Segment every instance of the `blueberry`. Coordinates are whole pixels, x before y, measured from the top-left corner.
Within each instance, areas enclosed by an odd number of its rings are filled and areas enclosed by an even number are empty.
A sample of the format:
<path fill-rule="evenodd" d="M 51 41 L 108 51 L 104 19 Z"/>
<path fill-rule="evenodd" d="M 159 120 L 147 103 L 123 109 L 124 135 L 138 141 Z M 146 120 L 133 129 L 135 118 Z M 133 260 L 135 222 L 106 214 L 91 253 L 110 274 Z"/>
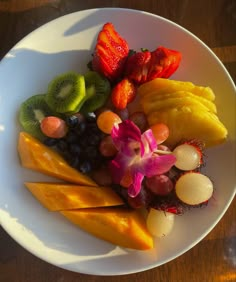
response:
<path fill-rule="evenodd" d="M 68 147 L 68 145 L 66 141 L 67 140 L 61 139 L 60 139 L 57 144 L 57 148 L 61 151 L 63 152 L 67 151 Z"/>
<path fill-rule="evenodd" d="M 78 156 L 71 156 L 69 162 L 70 165 L 75 168 L 78 168 L 80 164 L 80 160 Z"/>
<path fill-rule="evenodd" d="M 88 146 L 85 151 L 84 153 L 86 157 L 90 160 L 94 160 L 97 156 L 98 155 L 98 151 L 96 147 L 92 146 Z"/>
<path fill-rule="evenodd" d="M 79 123 L 76 129 L 76 133 L 78 136 L 82 136 L 84 133 L 86 129 L 86 123 L 83 121 Z"/>
<path fill-rule="evenodd" d="M 53 138 L 46 138 L 43 142 L 45 145 L 50 147 L 53 146 L 57 145 L 57 144 L 59 141 L 59 139 Z"/>
<path fill-rule="evenodd" d="M 75 132 L 71 130 L 67 135 L 66 137 L 66 141 L 71 144 L 74 143 L 76 143 L 78 141 L 78 137 L 76 133 Z"/>
<path fill-rule="evenodd" d="M 96 134 L 99 130 L 99 129 L 96 123 L 88 123 L 87 126 L 87 130 L 92 132 L 96 132 Z"/>
<path fill-rule="evenodd" d="M 85 121 L 85 119 L 83 115 L 79 113 L 77 113 L 71 116 L 67 117 L 66 121 L 68 126 L 71 128 L 76 128 L 80 123 Z"/>
<path fill-rule="evenodd" d="M 88 144 L 90 145 L 97 146 L 100 142 L 101 139 L 100 136 L 93 134 L 92 135 L 91 134 L 87 140 Z"/>
<path fill-rule="evenodd" d="M 86 135 L 85 135 L 81 136 L 81 138 L 79 139 L 79 143 L 81 147 L 86 148 L 88 145 L 88 139 Z"/>
<path fill-rule="evenodd" d="M 79 122 L 79 120 L 77 116 L 73 115 L 74 116 L 69 116 L 66 121 L 68 126 L 71 128 L 75 128 L 77 126 Z"/>
<path fill-rule="evenodd" d="M 86 174 L 84 173 L 89 173 L 92 169 L 91 163 L 89 161 L 85 161 L 83 162 L 79 165 L 79 169 L 82 173 Z"/>
<path fill-rule="evenodd" d="M 91 113 L 90 115 L 86 116 L 86 121 L 89 123 L 96 123 L 96 116 Z"/>
<path fill-rule="evenodd" d="M 72 143 L 69 148 L 70 152 L 78 155 L 81 153 L 81 149 L 79 145 L 80 144 Z"/>

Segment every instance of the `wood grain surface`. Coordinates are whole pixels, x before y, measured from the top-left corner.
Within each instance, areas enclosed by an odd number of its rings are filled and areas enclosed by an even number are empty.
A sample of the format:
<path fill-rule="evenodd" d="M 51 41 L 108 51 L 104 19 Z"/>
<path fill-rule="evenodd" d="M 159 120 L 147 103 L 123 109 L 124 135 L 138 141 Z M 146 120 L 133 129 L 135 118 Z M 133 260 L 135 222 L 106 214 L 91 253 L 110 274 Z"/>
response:
<path fill-rule="evenodd" d="M 162 16 L 175 22 L 186 28 L 197 36 L 211 48 L 224 64 L 236 83 L 236 0 L 230 0 L 135 0 L 29 0 L 0 0 L 0 59 L 22 38 L 40 26 L 56 18 L 69 13 L 86 9 L 104 7 L 119 7 L 143 10 Z M 171 262 L 156 268 L 136 274 L 106 277 L 80 274 L 71 272 L 51 265 L 32 255 L 11 239 L 7 233 L 0 227 L 0 282 L 75 282 L 79 281 L 88 282 L 163 282 L 229 282 L 236 281 L 236 200 L 235 198 L 224 216 L 214 229 L 198 244 L 186 253 Z"/>

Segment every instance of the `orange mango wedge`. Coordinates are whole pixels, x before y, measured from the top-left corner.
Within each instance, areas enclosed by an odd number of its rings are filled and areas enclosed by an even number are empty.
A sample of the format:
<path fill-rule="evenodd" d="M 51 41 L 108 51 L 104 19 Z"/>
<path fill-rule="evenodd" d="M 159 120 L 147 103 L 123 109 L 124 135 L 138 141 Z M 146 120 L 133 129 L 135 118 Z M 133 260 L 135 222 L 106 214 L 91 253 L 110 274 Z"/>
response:
<path fill-rule="evenodd" d="M 81 173 L 75 169 L 70 166 L 57 152 L 43 144 L 37 139 L 25 132 L 20 132 L 19 136 L 18 145 L 18 150 L 21 161 L 23 167 L 38 171 L 53 177 L 73 183 L 88 186 L 98 186 L 95 182 L 86 175 Z"/>
<path fill-rule="evenodd" d="M 65 216 L 69 220 L 73 223 L 77 225 L 84 230 L 103 240 L 105 240 L 114 244 L 122 247 L 140 250 L 147 250 L 153 248 L 153 238 L 147 230 L 145 220 L 143 216 L 139 211 L 135 210 L 131 210 L 126 208 L 112 207 L 106 208 L 100 208 L 82 209 L 70 211 L 62 211 L 61 214 Z"/>
<path fill-rule="evenodd" d="M 40 183 L 26 182 L 25 185 L 32 194 L 38 199 L 41 204 L 51 211 L 58 211 L 72 209 L 97 207 L 114 206 L 123 205 L 124 203 L 122 199 L 109 187 L 105 187 L 83 186 L 70 184 L 54 183 Z"/>

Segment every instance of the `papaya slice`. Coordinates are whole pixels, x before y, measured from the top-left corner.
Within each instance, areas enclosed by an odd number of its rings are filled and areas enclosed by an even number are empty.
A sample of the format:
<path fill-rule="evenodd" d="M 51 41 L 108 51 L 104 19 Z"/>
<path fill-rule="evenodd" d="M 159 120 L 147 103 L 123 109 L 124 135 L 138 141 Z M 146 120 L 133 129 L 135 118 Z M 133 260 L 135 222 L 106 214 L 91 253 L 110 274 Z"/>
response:
<path fill-rule="evenodd" d="M 81 173 L 75 169 L 70 166 L 57 152 L 43 144 L 37 139 L 25 132 L 20 132 L 19 136 L 18 145 L 18 150 L 22 166 L 30 169 L 35 170 L 53 177 L 77 184 L 89 186 L 98 186 L 95 182 L 86 175 Z"/>
<path fill-rule="evenodd" d="M 26 182 L 25 185 L 38 200 L 44 206 L 51 211 L 58 211 L 71 209 L 86 208 L 97 207 L 112 206 L 123 205 L 124 203 L 122 199 L 109 187 L 82 186 L 73 184 L 53 183 Z"/>
<path fill-rule="evenodd" d="M 114 207 L 109 207 L 107 208 L 96 208 L 82 209 L 70 211 L 62 211 L 61 214 L 65 216 L 69 220 L 73 223 L 77 225 L 82 229 L 101 239 L 122 247 L 133 249 L 142 250 L 147 250 L 153 248 L 153 238 L 147 230 L 145 220 L 143 216 L 136 210 L 131 210 L 126 208 Z"/>

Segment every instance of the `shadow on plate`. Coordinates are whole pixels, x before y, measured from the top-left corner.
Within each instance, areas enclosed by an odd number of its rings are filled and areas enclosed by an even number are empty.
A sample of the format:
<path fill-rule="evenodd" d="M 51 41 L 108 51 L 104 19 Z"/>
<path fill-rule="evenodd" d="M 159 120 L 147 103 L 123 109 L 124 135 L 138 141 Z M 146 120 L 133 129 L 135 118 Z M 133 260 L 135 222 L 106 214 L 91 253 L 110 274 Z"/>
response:
<path fill-rule="evenodd" d="M 117 10 L 114 8 L 104 8 L 102 9 L 98 9 L 90 10 L 90 14 L 86 15 L 86 11 L 84 11 L 86 16 L 74 24 L 64 32 L 64 36 L 71 36 L 75 34 L 79 33 L 97 26 L 101 25 L 101 27 L 107 22 L 113 22 L 116 18 L 120 18 L 120 15 L 117 15 Z M 121 9 L 123 14 L 127 12 L 127 13 L 131 13 L 133 11 L 125 9 Z M 140 13 L 143 11 L 139 11 Z"/>

